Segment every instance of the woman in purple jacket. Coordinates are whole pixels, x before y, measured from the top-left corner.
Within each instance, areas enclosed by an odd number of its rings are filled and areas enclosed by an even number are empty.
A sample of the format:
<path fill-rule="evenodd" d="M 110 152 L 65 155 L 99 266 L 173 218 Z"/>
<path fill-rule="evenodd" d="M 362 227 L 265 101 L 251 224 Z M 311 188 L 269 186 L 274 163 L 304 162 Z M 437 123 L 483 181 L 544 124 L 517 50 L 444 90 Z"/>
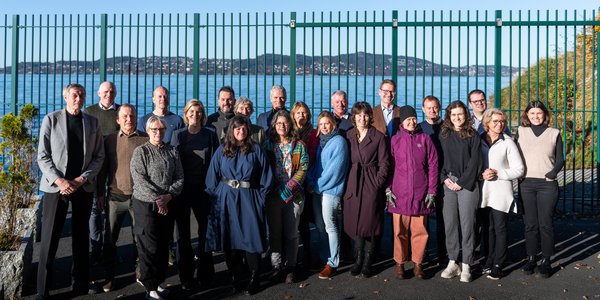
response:
<path fill-rule="evenodd" d="M 422 266 L 428 237 L 426 225 L 428 215 L 434 212 L 434 203 L 438 179 L 438 156 L 434 145 L 429 135 L 425 134 L 417 123 L 416 112 L 414 108 L 408 105 L 400 108 L 400 128 L 391 140 L 391 151 L 394 163 L 394 169 L 392 182 L 390 190 L 386 192 L 388 196 L 388 211 L 393 213 L 394 247 L 394 259 L 397 264 L 395 275 L 397 279 L 405 279 L 404 264 L 409 261 L 408 250 L 408 230 L 411 234 L 410 242 L 411 246 L 412 260 L 414 264 L 414 276 L 423 280 L 424 274 Z"/>

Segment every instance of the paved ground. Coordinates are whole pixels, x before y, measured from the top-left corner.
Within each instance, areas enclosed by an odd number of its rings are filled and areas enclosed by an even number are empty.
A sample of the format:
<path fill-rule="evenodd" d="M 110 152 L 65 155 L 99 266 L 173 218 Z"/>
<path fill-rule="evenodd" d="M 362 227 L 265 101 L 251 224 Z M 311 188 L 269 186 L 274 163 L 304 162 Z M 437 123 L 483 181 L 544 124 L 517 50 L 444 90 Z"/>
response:
<path fill-rule="evenodd" d="M 426 265 L 426 272 L 430 277 L 422 281 L 412 277 L 405 280 L 396 280 L 393 275 L 393 268 L 390 226 L 391 221 L 389 217 L 385 220 L 387 231 L 383 240 L 380 258 L 376 265 L 376 276 L 368 279 L 355 278 L 349 275 L 349 265 L 345 264 L 331 280 L 319 280 L 315 272 L 303 274 L 299 283 L 291 285 L 281 284 L 267 287 L 267 282 L 263 281 L 264 290 L 252 297 L 233 293 L 228 285 L 227 274 L 222 255 L 214 254 L 217 265 L 216 287 L 210 290 L 187 292 L 181 290 L 175 267 L 170 267 L 166 284 L 171 292 L 170 299 L 250 299 L 407 299 L 600 299 L 600 221 L 599 217 L 582 219 L 559 219 L 555 222 L 557 253 L 553 260 L 554 274 L 547 279 L 524 275 L 520 269 L 525 255 L 522 223 L 520 219 L 511 217 L 509 239 L 509 253 L 506 270 L 507 276 L 495 282 L 475 273 L 473 283 L 461 283 L 457 278 L 449 280 L 440 278 L 440 274 L 444 266 L 438 266 L 435 261 Z M 134 281 L 133 272 L 133 260 L 130 227 L 126 227 L 121 235 L 119 254 L 121 258 L 117 272 L 116 288 L 113 292 L 76 298 L 81 299 L 144 299 L 144 288 Z M 60 244 L 55 265 L 55 280 L 51 293 L 55 299 L 70 299 L 70 223 L 67 222 Z M 39 244 L 34 245 L 34 261 L 25 289 L 26 299 L 33 299 L 35 294 L 35 275 L 37 268 Z M 96 265 L 92 271 L 98 282 L 102 282 L 102 268 Z M 430 253 L 435 253 L 435 237 L 430 244 Z M 268 271 L 268 265 L 265 260 L 263 271 Z"/>

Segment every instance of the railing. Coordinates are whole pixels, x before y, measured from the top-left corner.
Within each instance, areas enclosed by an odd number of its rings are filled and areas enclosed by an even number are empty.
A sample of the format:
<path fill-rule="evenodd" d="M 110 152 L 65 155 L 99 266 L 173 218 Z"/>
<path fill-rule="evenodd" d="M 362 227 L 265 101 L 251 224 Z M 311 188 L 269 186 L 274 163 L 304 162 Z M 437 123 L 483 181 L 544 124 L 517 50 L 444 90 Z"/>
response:
<path fill-rule="evenodd" d="M 444 106 L 452 100 L 465 99 L 468 91 L 478 87 L 489 95 L 491 105 L 503 108 L 509 116 L 509 124 L 514 131 L 526 102 L 535 99 L 545 101 L 553 112 L 553 126 L 561 129 L 568 164 L 560 176 L 561 200 L 558 207 L 562 212 L 597 213 L 600 209 L 597 173 L 600 162 L 597 134 L 600 81 L 597 76 L 597 61 L 599 53 L 596 12 L 504 11 L 412 12 L 384 11 L 378 12 L 262 13 L 214 14 L 41 15 L 4 16 L 0 24 L 0 89 L 1 113 L 15 112 L 25 103 L 34 103 L 43 113 L 64 107 L 60 89 L 70 82 L 79 82 L 88 88 L 87 106 L 97 101 L 94 91 L 103 80 L 110 80 L 118 85 L 117 101 L 135 104 L 140 115 L 152 109 L 151 90 L 159 84 L 171 89 L 171 110 L 179 112 L 188 99 L 197 98 L 204 101 L 210 113 L 216 109 L 216 93 L 222 85 L 231 85 L 236 91 L 236 96 L 248 96 L 254 101 L 257 114 L 269 108 L 269 89 L 274 84 L 282 84 L 287 88 L 289 101 L 306 101 L 314 113 L 330 108 L 329 97 L 334 90 L 342 89 L 348 92 L 350 103 L 361 100 L 377 103 L 379 82 L 384 78 L 394 79 L 398 84 L 397 104 L 411 104 L 418 109 L 424 96 L 431 94 L 438 96 Z"/>

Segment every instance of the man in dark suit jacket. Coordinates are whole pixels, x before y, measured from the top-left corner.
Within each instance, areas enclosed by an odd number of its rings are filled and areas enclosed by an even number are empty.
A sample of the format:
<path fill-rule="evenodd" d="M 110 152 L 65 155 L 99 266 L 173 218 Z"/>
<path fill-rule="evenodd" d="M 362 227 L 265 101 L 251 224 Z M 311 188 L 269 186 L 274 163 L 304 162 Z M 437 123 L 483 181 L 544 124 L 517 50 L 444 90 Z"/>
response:
<path fill-rule="evenodd" d="M 373 126 L 385 135 L 390 139 L 398 130 L 400 123 L 399 121 L 400 109 L 393 101 L 396 93 L 396 85 L 394 81 L 389 79 L 386 79 L 381 82 L 379 90 L 379 95 L 381 100 L 381 104 L 374 107 L 373 112 Z"/>
<path fill-rule="evenodd" d="M 268 111 L 262 113 L 258 116 L 257 121 L 257 125 L 261 126 L 264 130 L 268 137 L 269 130 L 271 123 L 272 118 L 275 112 L 282 110 L 288 111 L 285 107 L 287 97 L 286 94 L 286 89 L 281 85 L 275 85 L 271 88 L 270 95 L 270 100 L 272 105 L 272 109 Z"/>
<path fill-rule="evenodd" d="M 71 222 L 72 228 L 72 245 L 73 267 L 72 271 L 74 296 L 88 293 L 90 272 L 88 259 L 89 241 L 88 221 L 90 216 L 95 180 L 104 160 L 103 137 L 98 121 L 95 117 L 83 113 L 81 109 L 85 101 L 85 88 L 78 84 L 68 84 L 63 91 L 63 96 L 66 102 L 66 108 L 46 115 L 43 120 L 40 132 L 37 161 L 42 174 L 40 190 L 44 192 L 43 204 L 42 235 L 37 280 L 38 299 L 46 298 L 50 289 L 54 260 L 70 202 L 72 206 Z"/>
<path fill-rule="evenodd" d="M 347 93 L 342 90 L 336 90 L 331 97 L 331 102 L 332 112 L 334 116 L 337 126 L 344 133 L 341 135 L 345 136 L 345 132 L 346 132 L 354 127 L 350 119 L 351 116 L 348 112 L 348 100 Z"/>

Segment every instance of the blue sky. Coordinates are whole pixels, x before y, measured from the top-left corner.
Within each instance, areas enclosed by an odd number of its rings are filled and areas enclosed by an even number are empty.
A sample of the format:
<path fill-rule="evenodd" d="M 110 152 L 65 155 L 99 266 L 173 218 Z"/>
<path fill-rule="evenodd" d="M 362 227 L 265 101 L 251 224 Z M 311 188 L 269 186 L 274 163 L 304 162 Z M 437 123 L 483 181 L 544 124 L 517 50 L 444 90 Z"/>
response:
<path fill-rule="evenodd" d="M 143 1 L 123 0 L 103 0 L 99 1 L 79 0 L 58 0 L 54 1 L 44 0 L 23 0 L 19 1 L 9 0 L 2 3 L 0 14 L 33 14 L 106 13 L 182 13 L 199 12 L 203 13 L 236 12 L 287 12 L 294 11 L 298 12 L 325 11 L 378 11 L 395 9 L 399 11 L 448 10 L 544 10 L 577 11 L 587 10 L 598 9 L 600 1 L 596 0 L 578 0 L 574 1 L 560 0 L 532 0 L 528 1 L 518 0 L 493 1 L 485 0 L 467 0 L 439 0 L 401 1 L 379 0 L 360 0 L 338 1 L 308 0 L 295 1 L 285 0 L 235 0 L 225 1 L 201 0 L 147 0 Z"/>

